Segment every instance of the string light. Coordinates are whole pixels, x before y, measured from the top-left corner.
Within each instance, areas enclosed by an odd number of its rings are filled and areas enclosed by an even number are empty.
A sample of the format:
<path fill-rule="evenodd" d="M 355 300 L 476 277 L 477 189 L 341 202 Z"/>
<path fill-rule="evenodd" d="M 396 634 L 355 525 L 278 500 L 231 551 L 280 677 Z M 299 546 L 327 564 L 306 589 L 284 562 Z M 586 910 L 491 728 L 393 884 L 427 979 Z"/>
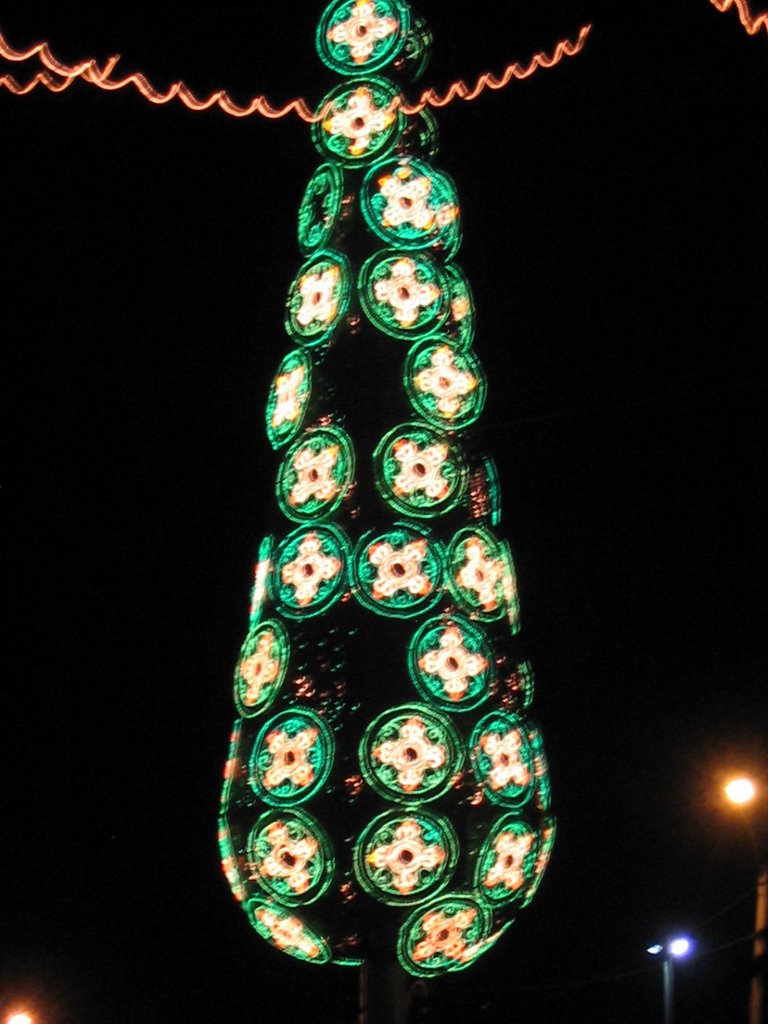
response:
<path fill-rule="evenodd" d="M 256 114 L 269 119 L 278 119 L 293 113 L 308 123 L 321 122 L 328 112 L 327 104 L 315 113 L 303 98 L 296 98 L 281 106 L 274 106 L 262 95 L 255 96 L 246 106 L 237 104 L 225 90 L 217 90 L 205 98 L 198 98 L 183 81 L 173 82 L 165 92 L 156 89 L 144 74 L 139 72 L 117 79 L 111 77 L 119 58 L 112 55 L 101 68 L 93 58 L 69 65 L 57 60 L 46 41 L 23 51 L 14 50 L 0 32 L 0 55 L 8 60 L 19 62 L 38 57 L 49 73 L 39 73 L 22 86 L 10 75 L 0 76 L 0 85 L 16 95 L 25 95 L 41 84 L 53 92 L 60 92 L 77 78 L 110 92 L 133 85 L 148 102 L 160 105 L 177 99 L 194 112 L 217 106 L 224 112 L 235 117 L 247 117 Z M 582 51 L 592 25 L 583 25 L 575 41 L 560 40 L 550 56 L 542 51 L 536 54 L 525 67 L 516 62 L 510 63 L 499 77 L 489 72 L 481 74 L 471 88 L 461 80 L 453 82 L 442 96 L 433 89 L 424 90 L 415 105 L 397 100 L 404 114 L 416 114 L 428 106 L 444 107 L 455 99 L 474 100 L 486 89 L 497 90 L 504 88 L 514 79 L 521 80 L 529 77 L 540 68 L 548 69 L 558 64 L 565 56 L 574 57 Z M 66 81 L 63 85 L 54 75 Z M 728 6 L 732 0 L 723 0 Z"/>
<path fill-rule="evenodd" d="M 710 2 L 719 12 L 724 13 L 735 7 L 742 25 L 748 34 L 756 35 L 762 27 L 768 32 L 768 12 L 753 17 L 749 7 L 748 0 L 710 0 Z"/>

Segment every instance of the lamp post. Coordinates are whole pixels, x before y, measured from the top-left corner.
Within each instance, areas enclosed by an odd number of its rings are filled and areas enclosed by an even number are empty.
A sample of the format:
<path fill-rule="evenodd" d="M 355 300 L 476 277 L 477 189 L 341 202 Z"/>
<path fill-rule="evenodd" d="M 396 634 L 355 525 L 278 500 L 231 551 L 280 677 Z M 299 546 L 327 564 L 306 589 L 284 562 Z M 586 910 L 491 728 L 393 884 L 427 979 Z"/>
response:
<path fill-rule="evenodd" d="M 683 936 L 678 936 L 664 943 L 656 943 L 646 948 L 646 952 L 653 956 L 663 956 L 662 965 L 663 993 L 663 1024 L 673 1024 L 674 1016 L 674 980 L 673 961 L 687 955 L 692 949 L 691 940 Z"/>
<path fill-rule="evenodd" d="M 764 850 L 759 847 L 754 828 L 751 821 L 745 815 L 744 822 L 748 829 L 752 843 L 757 872 L 756 885 L 755 930 L 753 945 L 752 976 L 750 986 L 749 1013 L 749 1024 L 763 1024 L 763 1010 L 764 1002 L 768 923 L 768 861 Z M 730 780 L 724 788 L 727 799 L 743 813 L 753 805 L 758 795 L 758 790 L 753 780 L 747 777 L 739 777 Z"/>

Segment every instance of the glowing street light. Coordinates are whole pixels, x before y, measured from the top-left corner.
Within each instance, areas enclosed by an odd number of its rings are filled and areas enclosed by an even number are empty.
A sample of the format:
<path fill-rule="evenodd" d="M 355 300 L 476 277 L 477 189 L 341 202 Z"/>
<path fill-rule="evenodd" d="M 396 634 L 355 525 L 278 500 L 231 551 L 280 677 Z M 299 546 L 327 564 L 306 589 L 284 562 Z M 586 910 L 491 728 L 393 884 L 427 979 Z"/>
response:
<path fill-rule="evenodd" d="M 736 805 L 743 805 L 752 801 L 756 794 L 755 786 L 751 779 L 744 777 L 740 777 L 732 780 L 727 783 L 724 788 L 725 793 L 729 801 Z"/>
<path fill-rule="evenodd" d="M 647 948 L 646 952 L 654 956 L 663 956 L 662 966 L 663 982 L 663 1018 L 664 1024 L 673 1024 L 674 1013 L 673 998 L 673 961 L 687 955 L 692 949 L 692 941 L 686 936 L 677 936 L 664 943 L 655 943 Z"/>
<path fill-rule="evenodd" d="M 33 1024 L 33 1018 L 25 1012 L 14 1012 L 7 1020 L 6 1024 Z"/>

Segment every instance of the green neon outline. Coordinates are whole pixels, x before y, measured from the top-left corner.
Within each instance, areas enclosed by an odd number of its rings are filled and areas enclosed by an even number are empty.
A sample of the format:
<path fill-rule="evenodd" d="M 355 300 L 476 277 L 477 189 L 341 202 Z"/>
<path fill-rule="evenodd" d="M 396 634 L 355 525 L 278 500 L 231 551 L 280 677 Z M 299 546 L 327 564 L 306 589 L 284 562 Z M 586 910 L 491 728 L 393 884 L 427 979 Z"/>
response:
<path fill-rule="evenodd" d="M 486 715 L 477 723 L 470 739 L 470 760 L 475 778 L 482 787 L 485 794 L 491 802 L 511 809 L 518 809 L 524 806 L 531 798 L 535 790 L 534 756 L 528 738 L 527 725 L 521 717 L 510 712 L 495 710 Z M 517 784 L 512 780 L 496 789 L 489 781 L 493 763 L 492 755 L 483 749 L 482 743 L 484 738 L 492 734 L 503 739 L 513 731 L 519 734 L 519 759 L 529 774 L 526 782 Z M 503 764 L 503 757 L 510 757 L 506 752 L 499 757 Z"/>
<path fill-rule="evenodd" d="M 445 268 L 449 314 L 443 324 L 433 332 L 437 339 L 448 341 L 461 350 L 467 350 L 472 344 L 475 333 L 476 313 L 472 291 L 465 274 L 457 264 L 447 263 Z"/>
<path fill-rule="evenodd" d="M 265 803 L 277 808 L 292 807 L 304 803 L 316 794 L 325 784 L 332 768 L 335 754 L 335 745 L 332 730 L 318 714 L 305 708 L 289 708 L 278 713 L 265 722 L 255 740 L 248 763 L 249 783 L 252 789 Z M 269 736 L 279 730 L 284 720 L 287 725 L 286 733 L 290 739 L 307 729 L 315 728 L 317 732 L 315 739 L 307 750 L 305 757 L 313 769 L 313 778 L 304 786 L 294 786 L 291 779 L 283 779 L 273 788 L 267 787 L 262 779 L 271 766 L 273 759 L 267 747 Z"/>
<path fill-rule="evenodd" d="M 382 439 L 374 451 L 374 480 L 379 495 L 397 513 L 418 518 L 429 518 L 444 514 L 456 507 L 465 496 L 468 477 L 467 463 L 459 446 L 451 441 L 445 433 L 423 423 L 409 422 L 393 428 Z M 416 486 L 411 493 L 398 493 L 399 487 L 397 481 L 402 479 L 405 472 L 403 464 L 397 459 L 397 449 L 406 444 L 415 444 L 422 457 L 416 456 L 414 465 L 420 468 L 425 484 L 429 484 L 429 471 L 422 454 L 428 449 L 444 445 L 447 449 L 446 457 L 440 468 L 439 479 L 448 486 L 448 492 L 442 497 L 432 498 L 424 489 Z"/>
<path fill-rule="evenodd" d="M 249 628 L 253 629 L 260 620 L 268 599 L 267 582 L 272 563 L 272 553 L 274 546 L 274 538 L 269 534 L 260 542 L 257 560 L 254 566 L 253 581 L 251 588 L 249 600 Z"/>
<path fill-rule="evenodd" d="M 248 897 L 248 890 L 243 881 L 242 874 L 228 823 L 224 817 L 220 817 L 218 824 L 218 844 L 222 869 L 235 899 L 241 903 Z"/>
<path fill-rule="evenodd" d="M 488 528 L 483 526 L 461 528 L 449 544 L 447 558 L 447 582 L 452 596 L 461 609 L 472 618 L 485 622 L 495 621 L 507 616 L 513 634 L 519 629 L 519 602 L 514 567 L 508 545 L 503 541 L 498 540 Z M 483 562 L 491 563 L 493 574 L 499 574 L 494 582 L 488 580 L 489 569 Z"/>
<path fill-rule="evenodd" d="M 462 430 L 475 423 L 483 411 L 487 390 L 486 378 L 479 361 L 473 353 L 450 343 L 431 337 L 416 343 L 408 352 L 403 375 L 405 389 L 414 410 L 430 423 L 443 429 Z M 463 392 L 454 390 L 450 382 L 461 376 L 465 377 L 460 386 L 472 388 Z M 466 379 L 467 375 L 475 380 L 471 386 Z"/>
<path fill-rule="evenodd" d="M 224 778 L 220 800 L 220 815 L 224 816 L 228 813 L 234 776 L 239 759 L 241 736 L 244 721 L 240 718 L 234 722 L 229 742 L 227 758 L 224 770 Z"/>
<path fill-rule="evenodd" d="M 358 278 L 358 292 L 362 308 L 372 325 L 386 335 L 401 340 L 415 340 L 437 332 L 447 320 L 450 312 L 448 268 L 442 266 L 432 259 L 427 252 L 388 249 L 376 252 L 364 262 Z M 397 318 L 397 307 L 393 306 L 384 298 L 376 298 L 376 286 L 392 280 L 392 268 L 400 263 L 409 268 L 418 287 L 433 284 L 437 291 L 435 297 L 425 305 L 418 307 L 416 319 L 407 324 Z M 408 288 L 404 287 L 404 293 L 412 294 Z"/>
<path fill-rule="evenodd" d="M 539 811 L 544 813 L 549 812 L 551 805 L 551 786 L 548 760 L 546 755 L 542 733 L 538 723 L 529 719 L 527 723 L 528 727 L 528 738 L 534 759 L 534 772 L 536 783 L 536 805 Z"/>
<path fill-rule="evenodd" d="M 260 816 L 251 830 L 247 844 L 251 876 L 266 894 L 288 907 L 312 904 L 327 891 L 331 882 L 335 867 L 332 845 L 328 836 L 316 818 L 304 811 L 295 808 L 285 809 L 273 809 Z M 294 891 L 288 881 L 269 877 L 263 866 L 274 850 L 267 834 L 271 826 L 281 823 L 288 832 L 290 840 L 295 843 L 310 837 L 317 844 L 315 852 L 305 858 L 305 869 L 309 877 L 307 889 L 303 892 Z M 296 857 L 294 853 L 287 849 L 285 858 Z"/>
<path fill-rule="evenodd" d="M 461 737 L 450 719 L 440 712 L 425 704 L 413 703 L 391 708 L 378 715 L 365 730 L 358 751 L 361 772 L 368 785 L 382 797 L 408 807 L 433 801 L 444 795 L 451 787 L 464 762 L 465 752 Z M 407 790 L 396 776 L 401 774 L 394 765 L 378 761 L 374 756 L 374 751 L 379 744 L 392 741 L 407 744 L 407 740 L 402 737 L 402 728 L 411 719 L 418 719 L 423 726 L 427 744 L 431 746 L 443 746 L 446 760 L 441 765 L 423 770 L 421 782 Z M 417 749 L 422 737 L 418 737 L 414 741 Z M 405 750 L 402 755 L 408 760 Z"/>
<path fill-rule="evenodd" d="M 331 952 L 328 942 L 294 913 L 275 904 L 256 897 L 251 897 L 244 906 L 249 921 L 256 932 L 272 946 L 282 952 L 306 962 L 321 965 L 331 961 Z M 303 937 L 317 948 L 317 955 L 310 955 L 298 946 L 292 944 L 280 945 L 273 936 L 269 927 L 259 916 L 259 912 L 273 915 L 285 922 L 295 921 L 300 924 Z"/>
<path fill-rule="evenodd" d="M 428 531 L 411 524 L 398 521 L 387 531 L 370 530 L 359 539 L 352 563 L 352 570 L 355 596 L 360 604 L 379 615 L 398 618 L 409 618 L 429 610 L 439 599 L 442 593 L 445 570 L 445 551 L 441 541 L 430 536 Z M 377 597 L 374 592 L 380 573 L 379 567 L 370 560 L 375 556 L 374 549 L 381 545 L 389 545 L 392 554 L 383 556 L 385 560 L 391 560 L 393 573 L 403 576 L 396 568 L 403 565 L 395 558 L 398 553 L 405 553 L 410 544 L 426 544 L 425 554 L 418 567 L 418 576 L 423 576 L 432 588 L 424 594 L 412 593 L 405 588 Z"/>
<path fill-rule="evenodd" d="M 351 440 L 346 432 L 335 426 L 310 429 L 294 441 L 285 454 L 278 472 L 276 491 L 278 505 L 285 516 L 296 522 L 308 522 L 331 516 L 342 503 L 354 479 L 355 459 Z M 337 489 L 330 498 L 324 500 L 311 495 L 302 503 L 292 503 L 291 498 L 294 488 L 300 482 L 294 461 L 301 452 L 312 452 L 315 456 L 332 447 L 338 448 L 336 461 L 328 475 Z"/>
<path fill-rule="evenodd" d="M 270 386 L 265 415 L 267 437 L 272 448 L 276 450 L 286 444 L 301 430 L 311 395 L 312 385 L 312 361 L 308 352 L 300 350 L 293 350 L 286 355 L 281 362 Z M 283 379 L 299 369 L 303 370 L 303 376 L 296 388 L 295 402 L 298 407 L 295 418 L 282 420 L 276 427 L 274 423 L 278 407 L 278 389 Z"/>
<path fill-rule="evenodd" d="M 297 619 L 312 617 L 325 611 L 339 599 L 347 587 L 351 547 L 348 539 L 339 527 L 329 524 L 319 524 L 312 527 L 304 526 L 292 532 L 278 545 L 274 561 L 274 567 L 269 576 L 268 585 L 271 600 L 280 613 L 288 618 Z M 333 577 L 321 581 L 314 596 L 302 604 L 296 596 L 296 587 L 283 579 L 283 573 L 290 562 L 298 559 L 299 549 L 303 541 L 316 536 L 321 542 L 319 557 L 331 558 L 339 562 L 339 568 Z"/>
<path fill-rule="evenodd" d="M 415 687 L 423 699 L 443 710 L 458 713 L 473 710 L 490 697 L 495 677 L 493 648 L 482 629 L 461 615 L 445 615 L 432 618 L 422 624 L 410 643 L 408 653 L 408 669 Z M 470 654 L 479 654 L 486 662 L 486 667 L 470 678 L 466 694 L 454 699 L 446 692 L 445 685 L 441 680 L 440 671 L 428 672 L 421 662 L 431 652 L 440 649 L 442 636 L 437 638 L 438 633 L 443 635 L 452 627 L 457 628 L 462 635 L 462 647 Z"/>
<path fill-rule="evenodd" d="M 350 265 L 346 255 L 335 250 L 326 249 L 317 252 L 302 264 L 288 291 L 284 324 L 287 333 L 294 342 L 308 348 L 313 348 L 329 343 L 345 316 L 350 304 L 352 285 Z M 336 307 L 330 320 L 312 320 L 307 324 L 302 324 L 298 319 L 304 304 L 301 288 L 308 278 L 315 277 L 320 278 L 334 269 L 338 270 L 338 278 L 333 290 L 333 299 Z M 322 291 L 318 290 L 315 295 L 322 296 Z"/>
<path fill-rule="evenodd" d="M 359 884 L 367 893 L 380 902 L 390 906 L 414 905 L 442 891 L 448 884 L 455 868 L 459 854 L 459 843 L 454 828 L 447 817 L 422 810 L 410 812 L 406 809 L 388 811 L 375 817 L 362 831 L 354 847 L 354 871 Z M 403 846 L 404 855 L 414 856 L 408 846 L 407 838 L 396 839 L 396 829 L 413 820 L 421 829 L 424 845 L 438 845 L 443 850 L 444 860 L 432 869 L 423 869 L 429 873 L 425 882 L 418 882 L 411 893 L 400 893 L 394 882 L 394 873 L 387 865 L 377 869 L 372 860 L 375 851 L 384 845 Z M 389 884 L 385 884 L 384 874 L 389 874 Z"/>
<path fill-rule="evenodd" d="M 325 158 L 349 168 L 364 167 L 390 153 L 398 144 L 406 125 L 406 117 L 399 102 L 399 93 L 396 87 L 387 79 L 371 75 L 350 80 L 342 83 L 333 89 L 324 97 L 316 111 L 317 120 L 312 124 L 311 133 L 316 150 Z M 367 94 L 374 112 L 392 111 L 391 117 L 381 130 L 370 133 L 369 140 L 363 149 L 353 146 L 353 140 L 343 134 L 343 128 L 337 123 L 338 131 L 333 132 L 332 123 L 334 118 L 343 117 L 350 112 L 350 106 L 356 94 Z"/>
<path fill-rule="evenodd" d="M 458 194 L 453 180 L 445 173 L 434 169 L 424 161 L 417 158 L 389 157 L 374 164 L 366 173 L 360 193 L 360 206 L 367 226 L 378 237 L 392 247 L 410 251 L 428 248 L 441 251 L 445 258 L 455 255 L 461 236 Z M 387 222 L 386 214 L 394 207 L 394 213 L 406 215 L 414 206 L 414 198 L 405 194 L 398 199 L 385 196 L 383 190 L 394 177 L 400 179 L 401 187 L 416 184 L 418 180 L 425 179 L 429 184 L 428 195 L 423 197 L 424 202 L 416 201 L 417 212 L 429 212 L 432 221 L 422 225 L 414 222 L 415 218 L 406 219 L 400 224 Z M 451 220 L 445 218 L 452 214 Z"/>
<path fill-rule="evenodd" d="M 238 711 L 244 718 L 251 719 L 260 715 L 272 705 L 279 692 L 285 677 L 290 656 L 290 643 L 288 633 L 282 623 L 276 620 L 266 620 L 250 630 L 241 648 L 234 674 L 234 700 Z M 241 670 L 242 663 L 257 655 L 262 637 L 272 636 L 268 653 L 262 649 L 261 657 L 267 654 L 268 658 L 277 664 L 275 677 L 270 681 L 260 685 L 256 700 L 251 704 L 246 702 L 245 696 L 249 685 Z"/>
<path fill-rule="evenodd" d="M 523 901 L 529 889 L 535 873 L 539 843 L 539 833 L 531 824 L 514 813 L 509 813 L 504 815 L 494 823 L 483 844 L 478 855 L 475 868 L 474 884 L 481 896 L 495 906 L 501 905 L 510 906 Z M 487 881 L 500 856 L 494 847 L 504 833 L 512 833 L 517 837 L 530 836 L 530 847 L 522 858 L 520 880 L 517 888 L 509 888 L 503 880 L 490 887 Z"/>
<path fill-rule="evenodd" d="M 318 167 L 308 182 L 299 207 L 297 234 L 299 247 L 304 255 L 308 256 L 315 251 L 329 245 L 339 222 L 342 210 L 344 194 L 344 177 L 342 169 L 336 163 L 326 162 Z"/>
<path fill-rule="evenodd" d="M 399 932 L 397 954 L 401 966 L 409 973 L 418 977 L 433 977 L 440 974 L 457 972 L 466 969 L 489 948 L 489 943 L 497 937 L 491 934 L 493 916 L 490 906 L 471 892 L 456 892 L 442 895 L 422 906 L 407 918 Z M 475 910 L 475 919 L 460 933 L 470 941 L 463 955 L 457 958 L 451 958 L 441 954 L 422 960 L 414 959 L 416 950 L 426 933 L 422 923 L 432 915 L 444 914 L 449 921 L 458 914 L 468 910 Z"/>
<path fill-rule="evenodd" d="M 531 903 L 538 890 L 550 861 L 556 837 L 557 829 L 556 818 L 549 816 L 542 821 L 538 846 L 538 851 L 534 877 L 528 890 L 525 895 L 522 906 L 526 907 Z"/>
<path fill-rule="evenodd" d="M 362 72 L 375 71 L 395 62 L 405 45 L 411 30 L 411 14 L 409 6 L 401 0 L 375 0 L 375 15 L 380 18 L 394 18 L 397 24 L 393 32 L 375 41 L 372 53 L 358 62 L 351 57 L 351 49 L 346 43 L 333 41 L 328 38 L 330 32 L 338 25 L 348 19 L 355 4 L 354 0 L 336 0 L 327 6 L 322 15 L 316 31 L 315 44 L 318 55 L 323 63 L 331 70 L 346 76 L 358 75 Z"/>

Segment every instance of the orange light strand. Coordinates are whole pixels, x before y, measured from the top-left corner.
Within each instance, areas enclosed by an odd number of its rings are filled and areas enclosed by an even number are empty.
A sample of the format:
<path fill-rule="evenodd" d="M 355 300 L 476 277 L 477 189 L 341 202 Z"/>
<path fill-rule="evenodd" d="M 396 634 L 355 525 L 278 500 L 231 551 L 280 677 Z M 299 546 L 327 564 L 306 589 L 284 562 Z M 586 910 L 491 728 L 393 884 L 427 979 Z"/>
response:
<path fill-rule="evenodd" d="M 77 77 L 108 92 L 133 85 L 145 99 L 154 104 L 163 104 L 177 98 L 191 110 L 200 111 L 216 106 L 231 116 L 245 117 L 257 114 L 275 120 L 293 112 L 305 122 L 314 123 L 326 116 L 326 107 L 315 114 L 303 98 L 297 98 L 280 107 L 273 106 L 263 95 L 256 96 L 245 106 L 238 105 L 225 90 L 217 90 L 205 99 L 198 98 L 183 81 L 174 82 L 165 92 L 158 91 L 142 73 L 135 73 L 116 80 L 111 77 L 120 56 L 110 57 L 101 68 L 93 58 L 68 66 L 57 60 L 45 41 L 25 51 L 13 50 L 0 32 L 0 56 L 13 61 L 25 61 L 37 56 L 46 69 L 65 79 L 67 85 L 61 85 L 51 74 L 39 73 L 23 87 L 11 76 L 0 76 L 0 85 L 20 96 L 40 85 L 58 93 Z M 564 40 L 558 42 L 551 56 L 543 52 L 537 53 L 525 68 L 516 62 L 507 66 L 499 78 L 489 72 L 480 76 L 471 90 L 463 81 L 455 81 L 442 97 L 432 89 L 425 90 L 416 104 L 401 103 L 405 113 L 414 114 L 428 106 L 443 107 L 457 98 L 468 101 L 476 98 L 487 88 L 495 90 L 504 88 L 513 79 L 525 79 L 541 68 L 551 68 L 567 56 L 576 56 L 583 48 L 592 25 L 584 25 L 580 30 L 575 42 Z"/>
<path fill-rule="evenodd" d="M 732 7 L 736 7 L 740 22 L 748 34 L 755 35 L 763 28 L 768 32 L 768 13 L 764 13 L 757 16 L 752 15 L 749 7 L 748 0 L 710 0 L 713 6 L 722 13 L 727 12 Z"/>

